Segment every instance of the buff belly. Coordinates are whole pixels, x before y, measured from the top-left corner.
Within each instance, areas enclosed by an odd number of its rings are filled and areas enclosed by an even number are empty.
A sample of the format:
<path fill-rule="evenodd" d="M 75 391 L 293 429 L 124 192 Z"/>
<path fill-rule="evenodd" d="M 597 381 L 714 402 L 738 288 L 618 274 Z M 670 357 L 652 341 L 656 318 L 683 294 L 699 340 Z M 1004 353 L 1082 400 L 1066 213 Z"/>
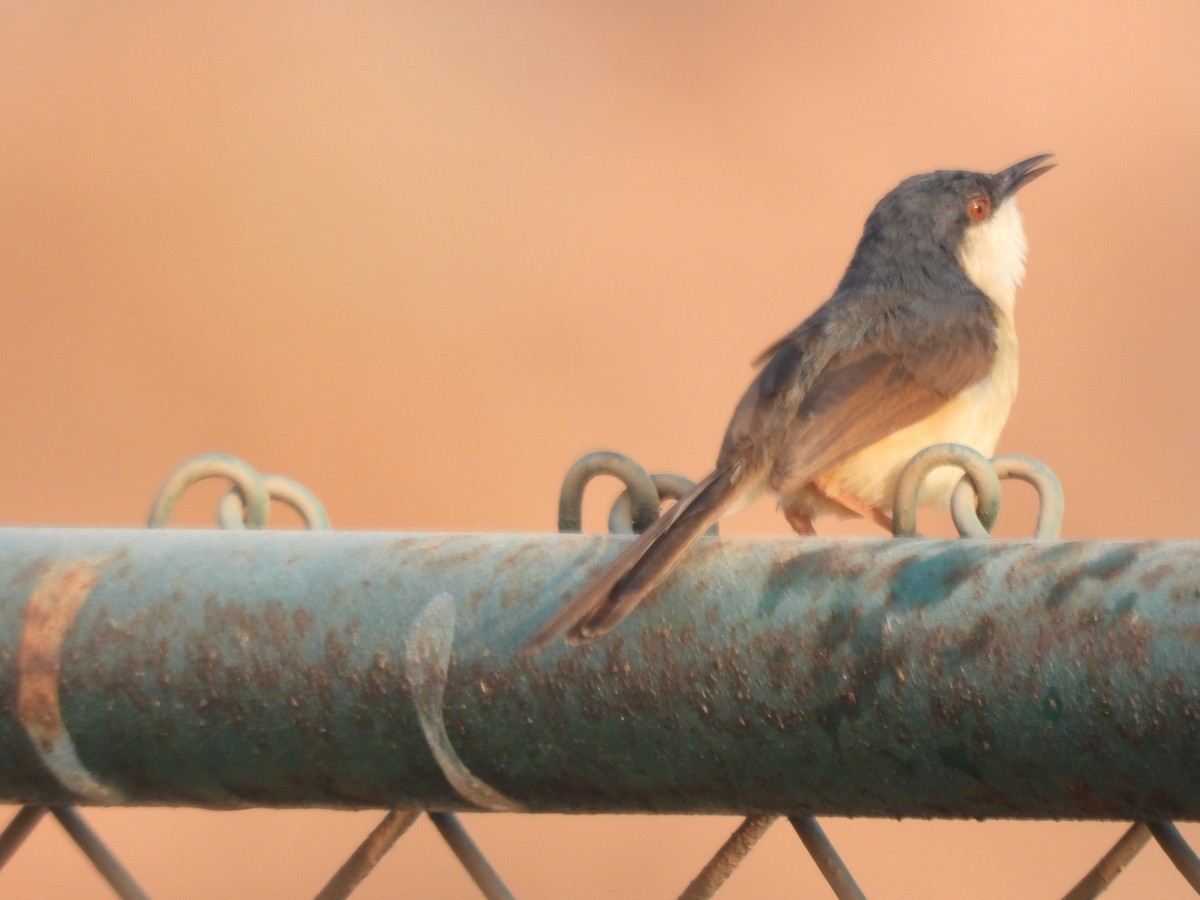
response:
<path fill-rule="evenodd" d="M 815 484 L 806 486 L 797 496 L 781 498 L 781 503 L 816 516 L 846 514 L 846 508 L 828 501 L 821 490 L 853 496 L 866 505 L 890 514 L 897 480 L 902 469 L 917 453 L 934 444 L 949 442 L 967 445 L 990 458 L 993 453 L 1016 396 L 1017 382 L 1017 353 L 1015 333 L 1007 317 L 1003 317 L 1000 326 L 1000 345 L 996 363 L 987 377 L 961 393 L 928 418 L 900 430 L 856 453 L 827 470 Z M 961 470 L 944 466 L 929 473 L 920 490 L 918 501 L 921 505 L 946 506 L 953 489 L 962 476 Z"/>

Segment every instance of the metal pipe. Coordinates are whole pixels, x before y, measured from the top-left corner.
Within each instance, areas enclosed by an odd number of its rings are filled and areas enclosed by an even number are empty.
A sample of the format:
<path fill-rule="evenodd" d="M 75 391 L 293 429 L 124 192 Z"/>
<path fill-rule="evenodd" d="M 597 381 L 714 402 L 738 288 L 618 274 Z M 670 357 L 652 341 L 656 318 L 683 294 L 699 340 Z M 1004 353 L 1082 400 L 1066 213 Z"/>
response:
<path fill-rule="evenodd" d="M 516 652 L 557 606 L 628 541 L 620 536 L 1 529 L 0 534 L 0 801 L 20 803 L 434 809 L 521 809 L 563 812 L 641 811 L 807 815 L 1200 819 L 1200 548 L 1190 543 L 770 539 L 704 538 L 650 600 L 613 635 L 584 649 L 559 645 L 529 659 Z"/>

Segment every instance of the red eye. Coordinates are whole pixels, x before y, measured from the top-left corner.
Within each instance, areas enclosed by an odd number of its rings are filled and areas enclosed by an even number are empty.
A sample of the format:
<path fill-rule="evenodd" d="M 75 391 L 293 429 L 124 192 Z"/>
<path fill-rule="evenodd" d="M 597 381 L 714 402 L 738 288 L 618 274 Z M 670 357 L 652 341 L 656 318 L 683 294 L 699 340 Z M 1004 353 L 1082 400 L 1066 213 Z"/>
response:
<path fill-rule="evenodd" d="M 974 222 L 980 222 L 989 215 L 991 206 L 990 199 L 986 196 L 983 195 L 970 198 L 967 203 L 966 211 L 970 219 Z"/>

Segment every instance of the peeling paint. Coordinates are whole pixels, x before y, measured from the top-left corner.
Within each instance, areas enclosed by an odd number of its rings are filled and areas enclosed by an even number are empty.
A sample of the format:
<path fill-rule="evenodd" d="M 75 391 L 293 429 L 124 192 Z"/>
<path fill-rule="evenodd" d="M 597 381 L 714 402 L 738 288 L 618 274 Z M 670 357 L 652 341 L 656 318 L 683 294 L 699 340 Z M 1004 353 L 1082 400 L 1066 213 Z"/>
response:
<path fill-rule="evenodd" d="M 23 629 L 17 659 L 17 717 L 44 763 L 62 785 L 82 799 L 100 803 L 120 802 L 121 793 L 99 781 L 83 765 L 62 717 L 59 700 L 59 681 L 63 644 L 79 610 L 90 594 L 106 565 L 112 561 L 112 556 L 49 564 L 44 569 L 26 603 Z"/>

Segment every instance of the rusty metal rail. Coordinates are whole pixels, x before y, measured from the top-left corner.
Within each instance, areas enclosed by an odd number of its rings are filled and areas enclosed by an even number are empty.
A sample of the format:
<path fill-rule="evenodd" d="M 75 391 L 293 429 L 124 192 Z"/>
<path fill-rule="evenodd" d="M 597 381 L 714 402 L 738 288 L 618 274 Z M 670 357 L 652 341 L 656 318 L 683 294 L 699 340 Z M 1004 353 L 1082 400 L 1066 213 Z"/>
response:
<path fill-rule="evenodd" d="M 606 642 L 521 658 L 516 652 L 529 635 L 625 541 L 621 536 L 0 529 L 0 800 L 44 805 L 89 804 L 584 811 L 735 812 L 743 814 L 1166 819 L 1200 819 L 1200 547 L 1187 543 L 765 539 L 705 538 L 659 593 Z"/>

